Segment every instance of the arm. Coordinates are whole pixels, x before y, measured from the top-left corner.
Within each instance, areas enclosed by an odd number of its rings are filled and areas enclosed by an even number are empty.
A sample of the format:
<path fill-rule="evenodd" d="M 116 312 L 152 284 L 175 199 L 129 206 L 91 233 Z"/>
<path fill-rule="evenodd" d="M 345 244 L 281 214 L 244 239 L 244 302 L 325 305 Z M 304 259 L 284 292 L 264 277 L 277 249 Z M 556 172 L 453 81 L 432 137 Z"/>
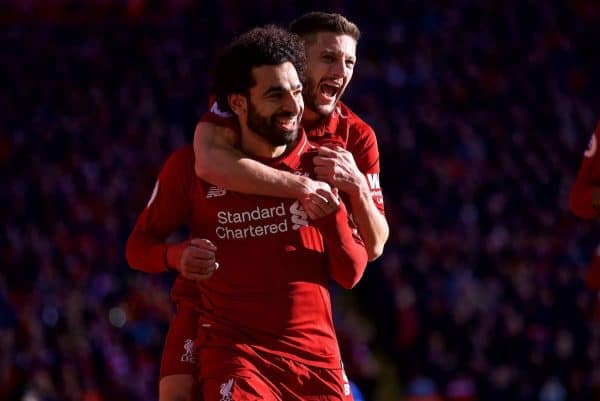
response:
<path fill-rule="evenodd" d="M 591 139 L 583 159 L 570 193 L 569 205 L 572 212 L 579 217 L 585 219 L 594 219 L 600 216 L 600 155 L 597 151 L 598 141 L 598 136 L 600 136 L 600 123 Z"/>
<path fill-rule="evenodd" d="M 322 145 L 319 149 L 319 156 L 315 157 L 315 172 L 317 177 L 337 187 L 347 195 L 349 200 L 353 218 L 357 225 L 367 249 L 369 260 L 374 260 L 382 254 L 384 246 L 389 236 L 389 229 L 386 219 L 382 212 L 383 206 L 381 198 L 381 189 L 379 185 L 379 171 L 370 173 L 366 176 L 358 169 L 352 153 L 338 146 L 331 148 Z M 379 199 L 380 208 L 375 204 L 374 197 Z"/>
<path fill-rule="evenodd" d="M 340 201 L 335 188 L 330 194 L 325 192 L 321 193 L 322 197 L 312 199 L 306 203 L 305 209 L 309 218 L 313 221 L 314 226 L 318 229 L 322 235 L 329 264 L 329 272 L 332 278 L 343 287 L 347 289 L 353 288 L 363 275 L 368 260 L 367 251 L 363 242 L 352 225 L 344 203 Z"/>
<path fill-rule="evenodd" d="M 348 213 L 342 201 L 335 212 L 313 221 L 314 225 L 319 229 L 322 234 L 329 263 L 329 272 L 332 278 L 344 288 L 349 289 L 353 288 L 361 278 L 365 270 L 368 260 L 367 251 L 363 242 L 350 225 Z"/>
<path fill-rule="evenodd" d="M 212 122 L 205 121 L 197 124 L 194 136 L 195 169 L 196 175 L 205 180 L 221 187 L 242 193 L 302 199 L 315 193 L 319 189 L 325 189 L 324 184 L 306 177 L 275 169 L 249 158 L 236 147 L 237 135 L 230 127 L 217 126 Z"/>
<path fill-rule="evenodd" d="M 198 239 L 172 244 L 166 243 L 167 237 L 178 229 L 186 225 L 190 218 L 190 203 L 187 195 L 191 177 L 193 177 L 193 157 L 190 149 L 187 158 L 185 152 L 179 151 L 169 158 L 162 170 L 157 181 L 150 201 L 138 218 L 135 226 L 127 241 L 126 250 L 126 259 L 132 268 L 149 273 L 158 273 L 171 269 L 179 271 L 184 277 L 191 279 L 202 279 L 210 277 L 218 265 L 213 258 L 216 247 L 206 240 Z M 186 160 L 190 161 L 186 167 Z"/>
<path fill-rule="evenodd" d="M 596 219 L 600 214 L 599 212 L 600 208 L 600 186 L 589 186 L 578 177 L 573 186 L 570 194 L 569 205 L 572 212 L 577 216 L 583 219 L 589 220 Z"/>

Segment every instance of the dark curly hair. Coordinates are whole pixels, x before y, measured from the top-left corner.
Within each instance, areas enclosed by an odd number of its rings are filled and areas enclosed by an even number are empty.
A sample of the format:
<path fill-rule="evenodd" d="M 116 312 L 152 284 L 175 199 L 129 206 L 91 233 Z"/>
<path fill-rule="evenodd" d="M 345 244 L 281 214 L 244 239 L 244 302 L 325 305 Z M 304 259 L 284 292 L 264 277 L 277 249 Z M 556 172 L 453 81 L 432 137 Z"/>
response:
<path fill-rule="evenodd" d="M 320 32 L 329 32 L 342 35 L 348 35 L 358 42 L 361 34 L 358 26 L 341 15 L 336 13 L 314 12 L 309 12 L 301 16 L 289 24 L 289 31 L 294 33 L 306 39 L 310 36 Z"/>
<path fill-rule="evenodd" d="M 302 41 L 298 35 L 291 33 L 284 29 L 273 25 L 267 25 L 262 27 L 258 27 L 240 35 L 227 47 L 217 61 L 214 73 L 215 78 L 214 93 L 219 106 L 221 110 L 232 112 L 227 99 L 230 94 L 237 93 L 247 94 L 249 90 L 255 83 L 252 73 L 253 68 L 265 65 L 279 65 L 290 61 L 296 69 L 301 82 L 303 82 L 306 66 L 304 46 Z"/>

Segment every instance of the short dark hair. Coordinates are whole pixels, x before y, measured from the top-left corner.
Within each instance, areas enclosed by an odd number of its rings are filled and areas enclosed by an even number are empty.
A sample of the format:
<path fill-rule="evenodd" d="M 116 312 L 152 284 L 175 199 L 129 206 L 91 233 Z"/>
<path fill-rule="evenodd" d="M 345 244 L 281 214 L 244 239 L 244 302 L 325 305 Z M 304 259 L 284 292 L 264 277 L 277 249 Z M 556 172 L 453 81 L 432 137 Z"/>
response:
<path fill-rule="evenodd" d="M 249 90 L 255 83 L 251 69 L 265 65 L 278 65 L 288 62 L 292 63 L 296 69 L 301 82 L 303 82 L 306 67 L 305 52 L 303 42 L 299 36 L 279 27 L 272 25 L 260 26 L 238 36 L 225 50 L 217 61 L 214 73 L 215 78 L 214 93 L 220 109 L 231 112 L 228 101 L 228 95 L 235 93 L 242 93 L 247 94 Z"/>
<path fill-rule="evenodd" d="M 321 32 L 329 32 L 337 34 L 343 34 L 348 35 L 358 42 L 361 34 L 358 26 L 341 15 L 336 13 L 314 12 L 310 12 L 301 16 L 292 22 L 289 27 L 289 31 L 294 33 L 304 38 L 311 35 Z"/>

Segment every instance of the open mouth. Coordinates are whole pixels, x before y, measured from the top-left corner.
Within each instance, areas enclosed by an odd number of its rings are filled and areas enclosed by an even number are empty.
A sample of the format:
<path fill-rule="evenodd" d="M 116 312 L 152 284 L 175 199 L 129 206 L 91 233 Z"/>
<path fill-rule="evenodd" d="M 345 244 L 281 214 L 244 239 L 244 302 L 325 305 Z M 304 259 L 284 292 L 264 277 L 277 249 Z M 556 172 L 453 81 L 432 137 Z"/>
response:
<path fill-rule="evenodd" d="M 335 99 L 341 87 L 340 85 L 331 83 L 322 83 L 319 87 L 319 91 L 323 98 L 324 98 L 330 101 Z"/>
<path fill-rule="evenodd" d="M 275 120 L 277 126 L 283 129 L 288 130 L 292 130 L 296 128 L 297 120 L 297 116 L 290 117 L 286 116 L 285 117 L 281 116 L 283 117 L 277 117 Z"/>

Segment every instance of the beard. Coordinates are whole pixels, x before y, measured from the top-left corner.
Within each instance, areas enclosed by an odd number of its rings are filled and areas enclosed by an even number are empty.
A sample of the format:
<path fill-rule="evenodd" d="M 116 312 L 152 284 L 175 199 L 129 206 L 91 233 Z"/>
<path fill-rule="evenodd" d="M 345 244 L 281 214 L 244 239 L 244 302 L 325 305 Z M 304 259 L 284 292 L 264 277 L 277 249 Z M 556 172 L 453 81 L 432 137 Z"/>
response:
<path fill-rule="evenodd" d="M 317 103 L 317 99 L 319 95 L 318 91 L 320 90 L 318 83 L 313 79 L 307 76 L 305 83 L 303 92 L 303 96 L 306 109 L 309 109 L 322 117 L 326 117 L 330 116 L 333 112 L 343 92 L 343 90 L 339 93 L 336 94 L 335 101 L 331 104 L 323 105 Z"/>
<path fill-rule="evenodd" d="M 283 129 L 277 125 L 276 119 L 280 117 L 288 118 L 294 115 L 292 113 L 286 112 L 275 113 L 269 116 L 265 116 L 259 113 L 250 99 L 248 99 L 248 107 L 247 124 L 250 129 L 275 147 L 292 144 L 297 139 L 301 113 L 297 118 L 295 129 L 289 130 Z"/>

